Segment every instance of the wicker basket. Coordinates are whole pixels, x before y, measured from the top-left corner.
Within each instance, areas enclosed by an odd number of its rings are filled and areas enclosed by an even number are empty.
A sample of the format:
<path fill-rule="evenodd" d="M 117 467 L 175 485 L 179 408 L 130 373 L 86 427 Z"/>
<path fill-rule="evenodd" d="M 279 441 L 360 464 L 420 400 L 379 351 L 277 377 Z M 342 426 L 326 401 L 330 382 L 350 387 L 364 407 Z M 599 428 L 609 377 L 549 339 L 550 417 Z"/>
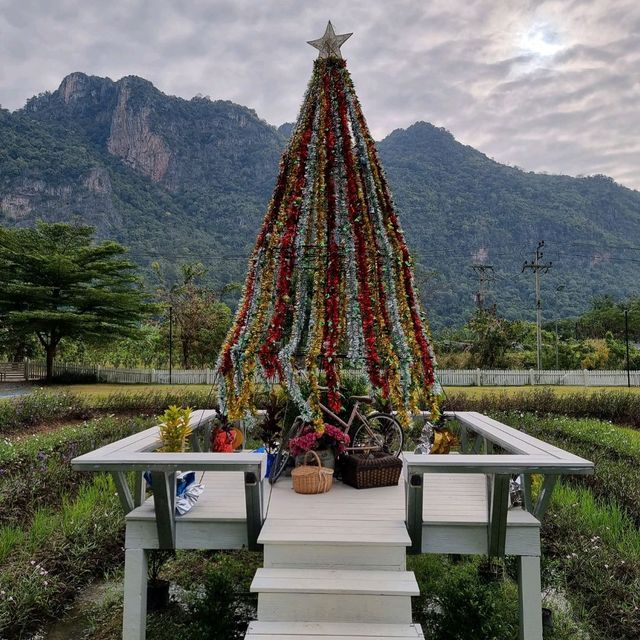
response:
<path fill-rule="evenodd" d="M 344 460 L 342 468 L 342 482 L 358 489 L 372 488 L 397 485 L 403 468 L 402 460 L 395 456 L 381 452 L 371 452 L 367 454 L 351 454 Z"/>
<path fill-rule="evenodd" d="M 302 465 L 294 469 L 291 473 L 293 488 L 297 494 L 318 494 L 330 491 L 333 483 L 333 470 L 322 466 L 319 456 L 313 451 L 308 451 L 305 455 L 304 460 Z M 310 453 L 316 458 L 317 466 L 307 465 L 307 459 Z"/>

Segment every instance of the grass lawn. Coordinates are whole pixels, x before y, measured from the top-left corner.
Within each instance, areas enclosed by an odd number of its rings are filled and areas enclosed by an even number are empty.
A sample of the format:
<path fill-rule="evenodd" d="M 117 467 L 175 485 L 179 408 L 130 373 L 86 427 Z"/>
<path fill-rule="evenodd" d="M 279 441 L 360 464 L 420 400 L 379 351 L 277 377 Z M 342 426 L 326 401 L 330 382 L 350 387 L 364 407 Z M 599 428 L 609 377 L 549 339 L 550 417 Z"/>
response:
<path fill-rule="evenodd" d="M 118 384 L 97 383 L 93 384 L 78 384 L 54 385 L 44 388 L 49 391 L 63 391 L 75 393 L 81 395 L 91 395 L 101 397 L 105 397 L 114 393 L 139 394 L 152 393 L 165 391 L 168 393 L 179 393 L 183 391 L 198 391 L 207 392 L 211 389 L 211 385 L 199 384 Z"/>
<path fill-rule="evenodd" d="M 479 397 L 504 393 L 511 395 L 533 391 L 550 390 L 559 395 L 566 395 L 583 392 L 590 393 L 603 391 L 618 392 L 630 392 L 636 394 L 640 393 L 640 387 L 612 386 L 604 386 L 538 385 L 533 386 L 529 385 L 519 386 L 450 386 L 444 387 L 446 394 L 453 394 L 463 393 L 472 397 Z"/>
<path fill-rule="evenodd" d="M 212 386 L 203 384 L 175 384 L 171 385 L 161 384 L 79 384 L 57 385 L 46 388 L 52 391 L 67 391 L 82 395 L 91 395 L 99 397 L 104 397 L 114 393 L 137 394 L 164 391 L 172 393 L 186 391 L 209 391 Z M 614 392 L 629 391 L 635 394 L 640 393 L 640 387 L 636 387 L 590 386 L 562 386 L 542 385 L 530 386 L 447 386 L 444 391 L 448 394 L 456 394 L 463 393 L 471 397 L 479 397 L 504 393 L 511 395 L 536 390 L 550 389 L 559 395 L 565 395 L 582 392 L 587 393 L 598 391 L 609 391 Z"/>

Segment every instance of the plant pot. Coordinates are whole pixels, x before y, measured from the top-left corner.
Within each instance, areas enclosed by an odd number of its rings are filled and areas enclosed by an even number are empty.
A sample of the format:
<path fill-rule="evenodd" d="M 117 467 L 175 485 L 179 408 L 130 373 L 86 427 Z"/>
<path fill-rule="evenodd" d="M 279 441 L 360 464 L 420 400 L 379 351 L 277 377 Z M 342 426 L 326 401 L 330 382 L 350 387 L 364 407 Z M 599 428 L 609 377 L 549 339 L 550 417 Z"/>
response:
<path fill-rule="evenodd" d="M 169 605 L 169 589 L 170 585 L 169 581 L 161 579 L 150 579 L 147 584 L 147 611 L 156 611 L 164 609 Z"/>
<path fill-rule="evenodd" d="M 335 462 L 336 460 L 334 451 L 331 449 L 326 449 L 322 450 L 314 451 L 319 457 L 321 461 L 323 467 L 335 469 Z M 300 454 L 295 457 L 295 466 L 297 467 L 303 464 L 305 454 Z"/>

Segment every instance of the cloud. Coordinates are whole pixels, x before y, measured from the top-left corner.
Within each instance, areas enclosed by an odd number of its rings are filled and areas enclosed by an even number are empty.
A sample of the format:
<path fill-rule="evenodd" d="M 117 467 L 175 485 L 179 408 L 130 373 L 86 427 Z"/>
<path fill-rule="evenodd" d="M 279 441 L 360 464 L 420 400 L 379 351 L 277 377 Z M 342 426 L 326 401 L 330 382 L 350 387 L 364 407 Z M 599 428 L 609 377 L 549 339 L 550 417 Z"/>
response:
<path fill-rule="evenodd" d="M 106 3 L 95 0 L 0 0 L 0 102 L 5 108 L 18 109 L 30 95 L 56 88 L 63 76 L 75 70 L 116 79 L 130 73 L 147 78 L 165 92 L 188 98 L 199 93 L 248 105 L 274 125 L 295 119 L 309 77 L 314 51 L 305 42 L 323 33 L 326 20 L 331 18 L 338 32 L 355 31 L 343 49 L 371 127 L 377 138 L 422 119 L 447 128 L 462 142 L 473 146 L 499 161 L 537 171 L 574 174 L 606 173 L 626 185 L 640 189 L 640 86 L 637 76 L 640 59 L 640 4 L 631 0 L 526 0 L 516 3 L 503 0 L 437 0 L 427 3 L 417 0 L 329 0 L 316 4 L 294 0 L 188 0 L 178 3 L 167 0 L 116 0 Z"/>

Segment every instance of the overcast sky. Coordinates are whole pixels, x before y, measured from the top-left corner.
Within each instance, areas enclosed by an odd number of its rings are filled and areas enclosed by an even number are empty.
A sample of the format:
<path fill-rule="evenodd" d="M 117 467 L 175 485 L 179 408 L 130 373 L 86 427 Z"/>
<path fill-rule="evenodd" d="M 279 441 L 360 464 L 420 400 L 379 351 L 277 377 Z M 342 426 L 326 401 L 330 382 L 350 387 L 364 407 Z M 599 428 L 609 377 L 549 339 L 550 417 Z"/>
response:
<path fill-rule="evenodd" d="M 532 170 L 575 175 L 603 173 L 628 186 L 640 189 L 640 2 L 636 0 L 559 0 L 555 1 L 445 0 L 349 0 L 345 1 L 271 0 L 0 0 L 0 105 L 11 110 L 22 106 L 27 98 L 42 91 L 55 89 L 65 75 L 75 70 L 116 79 L 131 73 L 149 79 L 164 92 L 188 98 L 199 93 L 253 107 L 262 118 L 275 125 L 295 119 L 316 52 L 305 41 L 321 36 L 330 18 L 338 33 L 355 32 L 343 49 L 371 128 L 378 140 L 394 129 L 422 119 L 450 130 L 459 141 L 473 146 L 499 161 Z"/>

